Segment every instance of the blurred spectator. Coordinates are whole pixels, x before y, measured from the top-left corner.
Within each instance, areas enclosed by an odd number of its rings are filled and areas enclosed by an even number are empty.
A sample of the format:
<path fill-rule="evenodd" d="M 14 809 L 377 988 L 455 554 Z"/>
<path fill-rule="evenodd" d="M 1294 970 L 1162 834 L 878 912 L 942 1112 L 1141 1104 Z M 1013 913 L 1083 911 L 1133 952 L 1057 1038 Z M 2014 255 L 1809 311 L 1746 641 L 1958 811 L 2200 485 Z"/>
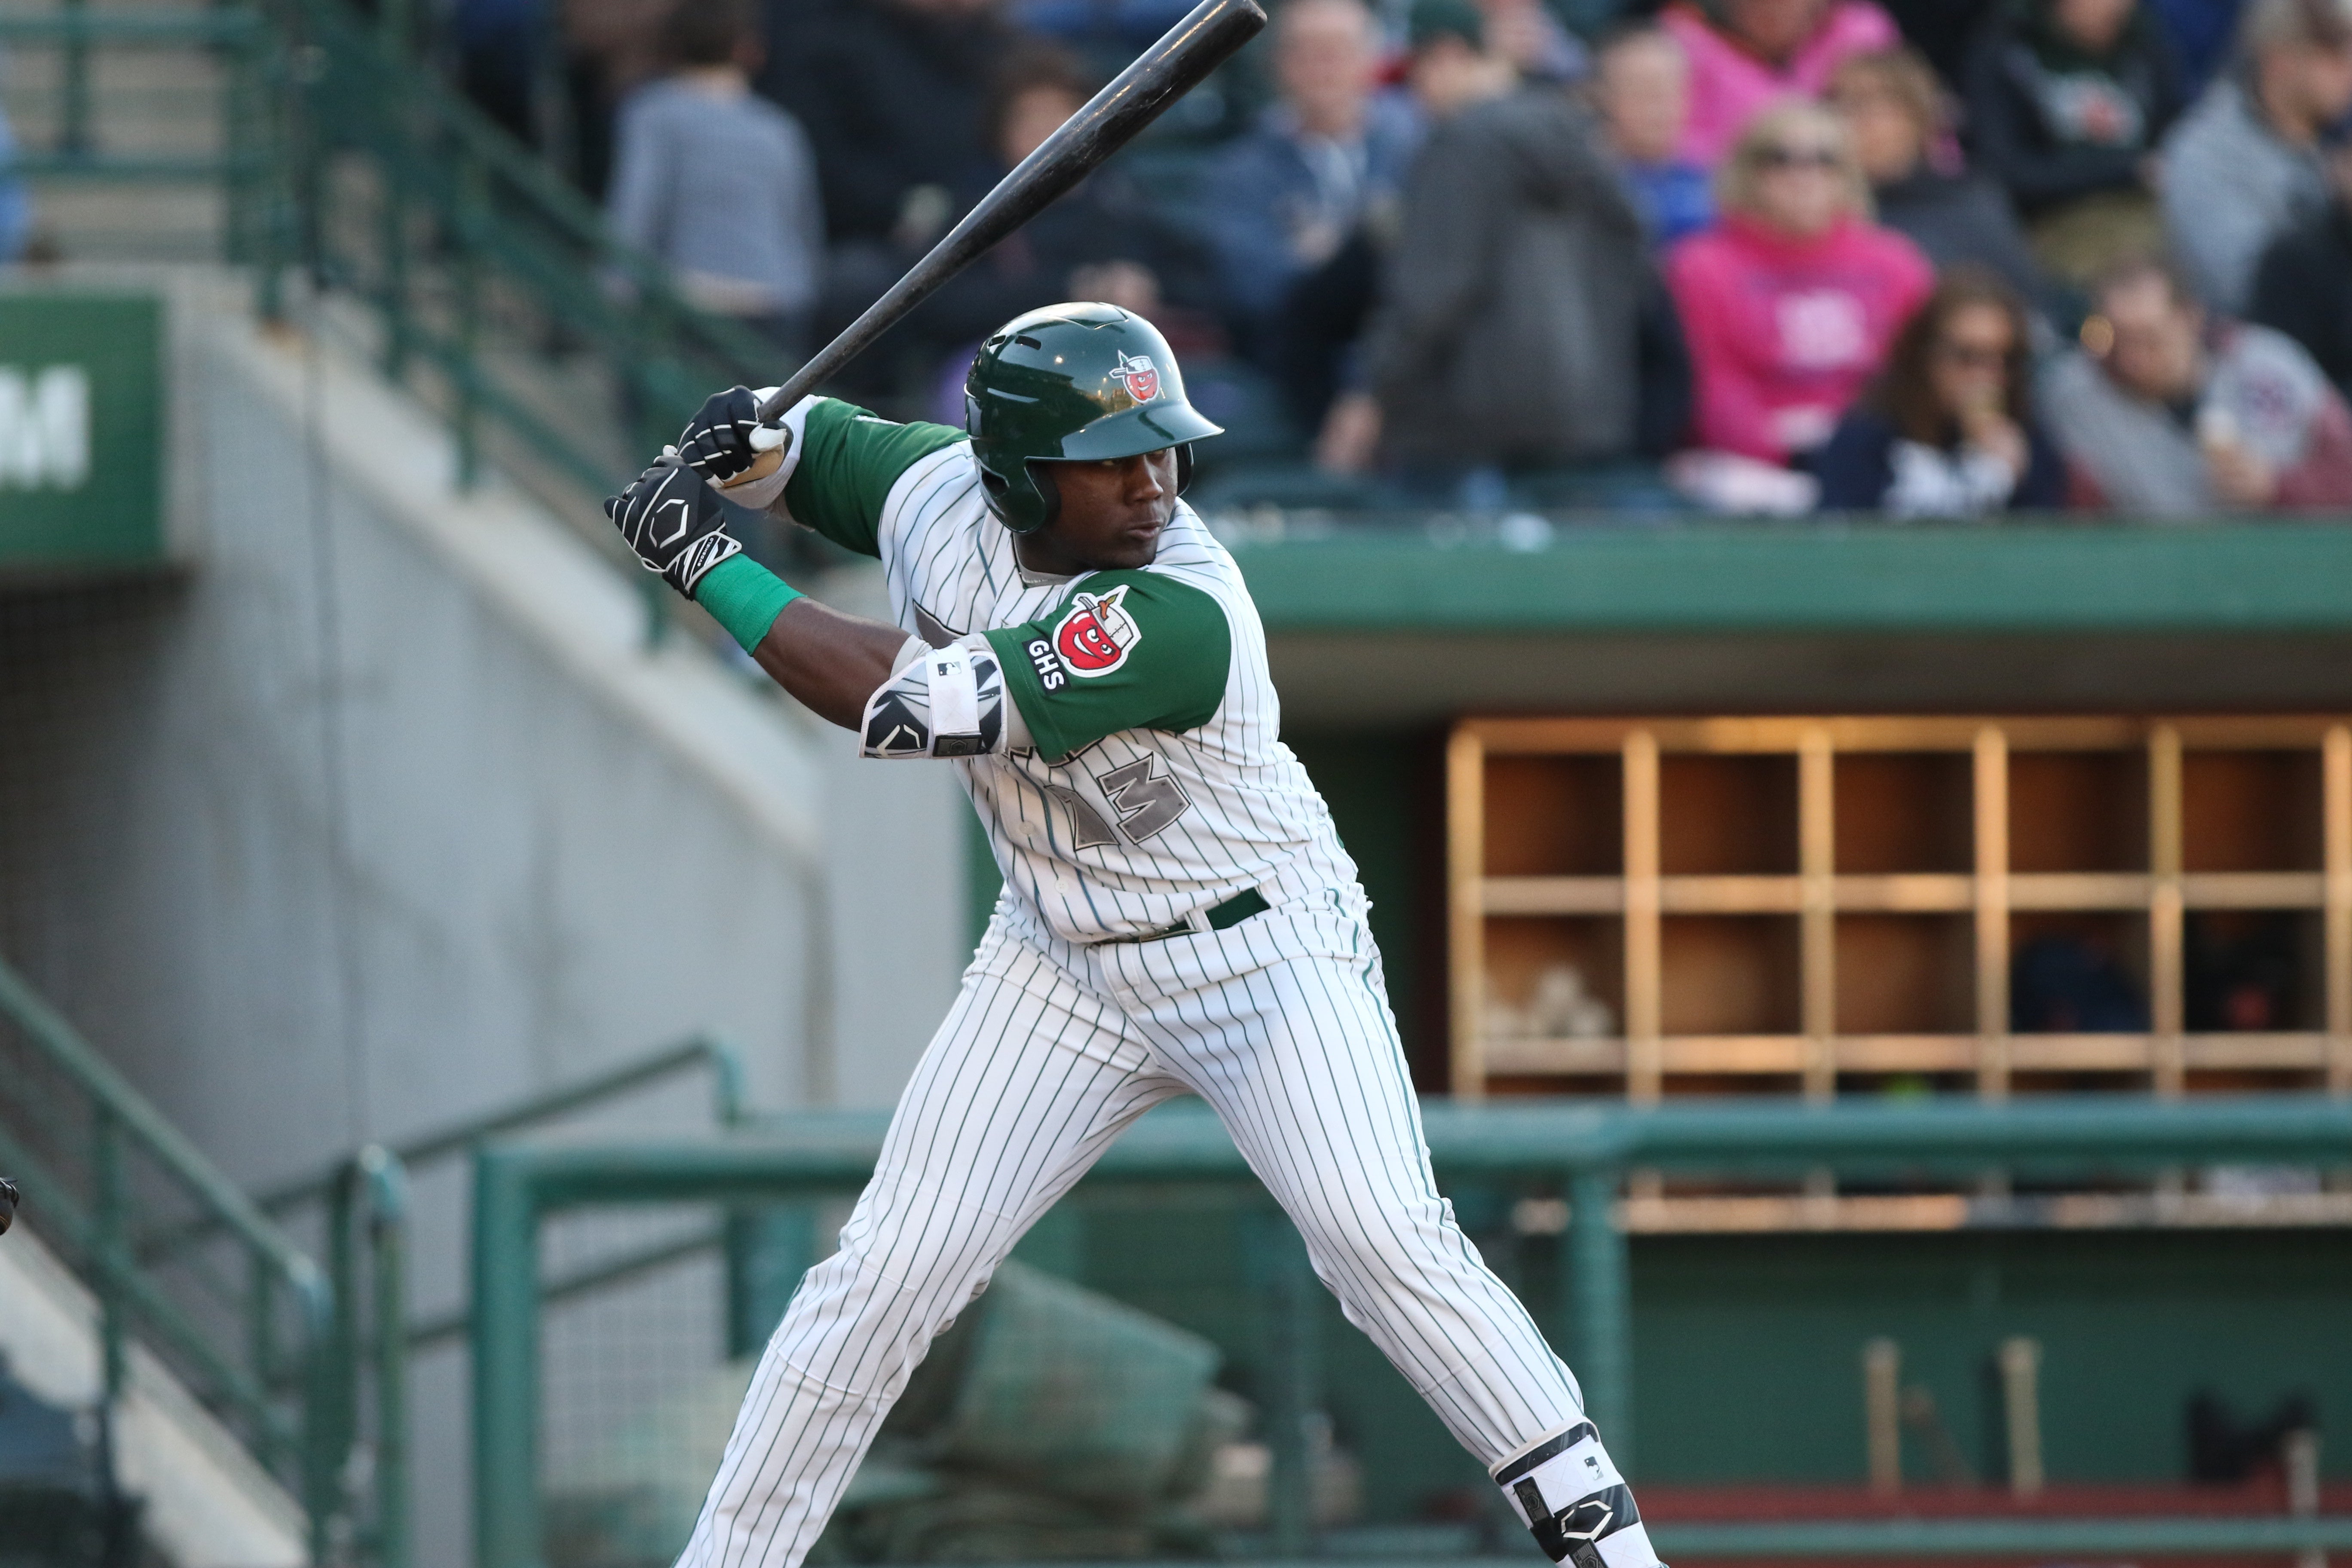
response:
<path fill-rule="evenodd" d="M 2169 42 L 2135 0 L 2013 0 L 1990 20 L 1970 55 L 1965 87 L 1968 129 L 1979 168 L 2002 184 L 2026 217 L 2037 258 L 2047 271 L 2072 283 L 2085 284 L 2123 256 L 2153 249 L 2160 228 L 2153 194 L 2155 148 L 2185 101 Z"/>
<path fill-rule="evenodd" d="M 990 160 L 981 124 L 985 95 L 1013 36 L 998 16 L 996 0 L 791 0 L 777 12 L 775 68 L 767 79 L 776 96 L 805 125 L 816 155 L 829 236 L 835 244 L 894 242 L 906 250 L 923 248 L 944 228 L 952 206 L 951 192 L 968 184 Z M 902 267 L 884 262 L 877 270 L 894 279 Z"/>
<path fill-rule="evenodd" d="M 761 53 L 747 7 L 738 0 L 679 0 L 667 19 L 663 37 L 676 70 L 634 93 L 623 105 L 617 130 L 616 169 L 608 203 L 608 220 L 617 237 L 666 263 L 681 295 L 700 308 L 740 319 L 776 341 L 789 358 L 802 353 L 808 313 L 816 298 L 823 247 L 822 216 L 810 149 L 799 125 L 790 115 L 749 89 Z"/>
<path fill-rule="evenodd" d="M 456 0 L 449 16 L 450 40 L 457 57 L 459 84 L 466 96 L 494 122 L 526 145 L 536 146 L 540 141 L 536 89 L 548 22 L 543 0 Z"/>
<path fill-rule="evenodd" d="M 1023 31 L 1054 38 L 1078 49 L 1118 56 L 1122 64 L 1156 41 L 1191 10 L 1197 0 L 1012 0 L 1011 18 Z"/>
<path fill-rule="evenodd" d="M 1381 67 L 1378 28 L 1363 0 L 1287 0 L 1274 21 L 1274 71 L 1281 96 L 1254 129 L 1224 148 L 1210 172 L 1204 224 L 1215 247 L 1227 295 L 1251 327 L 1264 326 L 1299 281 L 1331 261 L 1375 205 L 1397 199 L 1418 138 L 1418 124 L 1409 104 L 1374 92 Z"/>
<path fill-rule="evenodd" d="M 1684 44 L 1691 67 L 1691 111 L 1681 146 L 1685 157 L 1711 170 L 1723 160 L 1751 119 L 1767 105 L 1786 97 L 1816 98 L 1822 92 L 1837 65 L 1853 55 L 1894 47 L 1902 40 L 1892 20 L 1872 0 L 1674 0 L 1661 15 L 1662 24 Z"/>
<path fill-rule="evenodd" d="M 1409 16 L 1405 85 L 1427 122 L 1444 121 L 1476 102 L 1507 94 L 1517 84 L 1516 70 L 1507 59 L 1487 49 L 1483 15 L 1471 0 L 1413 0 Z"/>
<path fill-rule="evenodd" d="M 1585 45 L 1561 24 L 1543 0 L 1475 0 L 1483 15 L 1485 34 L 1491 51 L 1510 64 L 1522 82 L 1564 84 L 1582 80 L 1591 64 Z"/>
<path fill-rule="evenodd" d="M 1903 517 L 1965 518 L 2008 510 L 2062 507 L 2067 495 L 2063 461 L 2032 418 L 2030 405 L 2031 360 L 2027 318 L 2020 298 L 1997 274 L 1965 265 L 1948 274 L 1895 340 L 1885 372 L 1845 416 L 1814 464 L 1824 510 L 1881 510 Z"/>
<path fill-rule="evenodd" d="M 1175 330 L 1170 311 L 1205 313 L 1215 300 L 1211 263 L 1199 247 L 1157 215 L 1120 169 L 1100 168 L 944 286 L 909 324 L 939 352 L 976 342 L 1002 322 L 1032 309 L 1069 300 L 1099 300 L 1146 316 L 1186 346 L 1198 346 L 1201 333 Z M 1095 85 L 1077 58 L 1057 46 L 1034 42 L 1014 49 L 997 74 L 983 119 L 993 153 L 992 163 L 956 193 L 955 211 L 967 210 L 1086 103 Z M 955 367 L 958 384 L 969 361 Z"/>
<path fill-rule="evenodd" d="M 23 181 L 13 175 L 0 174 L 0 264 L 13 263 L 24 257 L 30 240 L 31 211 L 29 197 Z M 0 111 L 0 168 L 5 168 L 15 155 L 16 148 L 13 132 L 5 111 Z"/>
<path fill-rule="evenodd" d="M 2249 319 L 2294 337 L 2341 392 L 2352 397 L 2352 136 L 2336 138 L 2327 160 L 2334 196 L 2331 203 L 2272 244 L 2256 270 Z"/>
<path fill-rule="evenodd" d="M 1655 26 L 1633 26 L 1606 37 L 1597 51 L 1592 93 L 1609 151 L 1654 245 L 1664 248 L 1712 225 L 1715 216 L 1709 173 L 1681 155 L 1681 143 L 1689 111 L 1689 63 L 1675 36 Z"/>
<path fill-rule="evenodd" d="M 1513 88 L 1510 73 L 1477 50 L 1476 13 L 1453 0 L 1422 0 L 1414 6 L 1413 89 L 1438 121 L 1413 168 L 1371 355 L 1383 454 L 1410 489 L 1475 505 L 1498 498 L 1503 471 L 1630 457 L 1640 437 L 1641 313 L 1652 272 L 1643 226 L 1600 149 L 1591 118 L 1568 97 L 1547 88 Z"/>
<path fill-rule="evenodd" d="M 2006 0 L 1881 0 L 1908 45 L 1922 53 L 1941 80 L 1957 88 L 1964 75 L 1967 52 L 1988 13 Z"/>
<path fill-rule="evenodd" d="M 2243 16 L 2241 65 L 2213 84 L 2165 142 L 2164 202 L 2168 239 L 2189 279 L 2209 307 L 2231 314 L 2246 309 L 2256 265 L 2268 244 L 2306 214 L 2325 206 L 2329 190 L 2318 140 L 2324 131 L 2352 110 L 2352 0 L 2252 0 Z"/>
<path fill-rule="evenodd" d="M 1910 238 L 1939 269 L 1969 262 L 1989 268 L 2028 299 L 2037 297 L 2045 284 L 2003 192 L 1982 177 L 1937 170 L 1929 153 L 1943 127 L 1942 94 L 1927 61 L 1909 48 L 1855 57 L 1841 66 L 1831 85 L 1831 102 L 1845 121 L 1860 165 L 1871 184 L 1879 223 Z"/>
<path fill-rule="evenodd" d="M 602 201 L 608 195 L 613 174 L 619 105 L 637 89 L 668 68 L 664 35 L 671 5 L 665 0 L 565 0 L 561 11 L 565 95 L 561 132 L 579 188 Z"/>
<path fill-rule="evenodd" d="M 2164 26 L 2179 64 L 2185 89 L 2193 99 L 2228 62 L 2243 0 L 2148 0 L 2150 7 Z"/>
<path fill-rule="evenodd" d="M 1274 72 L 1281 96 L 1254 130 L 1227 145 L 1211 169 L 1203 225 L 1217 251 L 1225 299 L 1253 356 L 1276 375 L 1301 427 L 1318 429 L 1336 395 L 1360 375 L 1352 355 L 1372 308 L 1379 268 L 1375 230 L 1391 226 L 1420 133 L 1420 120 L 1402 95 L 1377 93 L 1381 51 L 1377 22 L 1362 0 L 1287 0 L 1274 20 Z"/>
<path fill-rule="evenodd" d="M 2068 462 L 2077 503 L 2160 518 L 2192 518 L 2224 510 L 2337 507 L 2352 504 L 2352 412 L 2302 349 L 2280 333 L 2257 326 L 2210 322 L 2180 278 L 2159 262 L 2139 261 L 2120 266 L 2097 289 L 2081 348 L 2053 362 L 2043 375 L 2040 402 L 2051 432 Z"/>
<path fill-rule="evenodd" d="M 1867 187 L 1839 119 L 1820 106 L 1791 100 L 1764 110 L 1742 136 L 1717 183 L 1723 217 L 1717 229 L 1685 241 L 1669 259 L 1668 276 L 1695 363 L 1697 439 L 1706 447 L 1775 463 L 1810 454 L 1826 440 L 1856 393 L 1877 372 L 1895 335 L 1933 289 L 1933 269 L 1911 241 L 1870 222 Z"/>

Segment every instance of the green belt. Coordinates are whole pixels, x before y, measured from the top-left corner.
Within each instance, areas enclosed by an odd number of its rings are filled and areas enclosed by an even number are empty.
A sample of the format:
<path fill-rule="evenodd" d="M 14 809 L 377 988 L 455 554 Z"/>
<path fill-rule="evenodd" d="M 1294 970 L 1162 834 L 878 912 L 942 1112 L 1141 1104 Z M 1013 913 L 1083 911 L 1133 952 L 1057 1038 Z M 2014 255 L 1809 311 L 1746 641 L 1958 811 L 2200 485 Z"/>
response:
<path fill-rule="evenodd" d="M 1249 889 L 1205 910 L 1206 927 L 1212 931 L 1226 930 L 1272 907 L 1258 889 Z M 1183 935 L 1199 934 L 1189 920 L 1163 930 L 1136 936 L 1108 939 L 1101 945 L 1153 942 Z"/>

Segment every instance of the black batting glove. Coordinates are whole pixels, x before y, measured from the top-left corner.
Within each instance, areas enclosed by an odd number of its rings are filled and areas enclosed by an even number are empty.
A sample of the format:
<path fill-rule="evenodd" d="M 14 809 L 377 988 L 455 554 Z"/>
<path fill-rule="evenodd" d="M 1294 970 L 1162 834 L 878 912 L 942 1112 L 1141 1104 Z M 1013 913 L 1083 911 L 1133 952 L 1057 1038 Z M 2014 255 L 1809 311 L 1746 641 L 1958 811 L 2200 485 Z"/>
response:
<path fill-rule="evenodd" d="M 657 573 L 682 595 L 691 597 L 696 584 L 716 565 L 740 552 L 743 546 L 725 531 L 725 513 L 718 495 L 698 473 L 666 455 L 665 460 L 646 469 L 620 494 L 607 499 L 604 509 L 647 569 Z"/>
<path fill-rule="evenodd" d="M 723 483 L 747 469 L 759 455 L 751 443 L 751 433 L 759 427 L 759 397 L 749 388 L 739 385 L 709 396 L 679 435 L 677 448 L 681 462 L 714 483 Z"/>

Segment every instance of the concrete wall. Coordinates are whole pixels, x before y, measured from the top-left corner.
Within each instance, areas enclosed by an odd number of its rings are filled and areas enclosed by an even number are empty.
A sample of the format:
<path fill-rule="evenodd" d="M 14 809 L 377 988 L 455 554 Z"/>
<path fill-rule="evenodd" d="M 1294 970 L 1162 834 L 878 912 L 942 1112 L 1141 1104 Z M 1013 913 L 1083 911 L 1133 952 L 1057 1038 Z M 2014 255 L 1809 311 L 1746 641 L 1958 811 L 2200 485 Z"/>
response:
<path fill-rule="evenodd" d="M 856 763 L 845 732 L 823 727 L 684 637 L 648 649 L 639 585 L 521 494 L 494 483 L 460 495 L 440 428 L 325 331 L 262 333 L 219 279 L 194 274 L 166 284 L 173 303 L 173 527 L 185 566 L 167 580 L 0 590 L 0 948 L 236 1180 L 254 1187 L 304 1173 L 365 1140 L 390 1141 L 709 1029 L 743 1046 L 763 1105 L 889 1100 L 948 1001 L 968 949 L 961 909 L 960 796 L 946 771 Z M 428 1357 L 416 1387 L 421 1562 L 462 1562 L 466 1514 L 463 1356 Z M 463 1172 L 452 1169 L 420 1189 L 418 1311 L 457 1305 L 463 1294 Z M 635 1130 L 706 1124 L 704 1091 L 685 1084 L 614 1114 Z"/>

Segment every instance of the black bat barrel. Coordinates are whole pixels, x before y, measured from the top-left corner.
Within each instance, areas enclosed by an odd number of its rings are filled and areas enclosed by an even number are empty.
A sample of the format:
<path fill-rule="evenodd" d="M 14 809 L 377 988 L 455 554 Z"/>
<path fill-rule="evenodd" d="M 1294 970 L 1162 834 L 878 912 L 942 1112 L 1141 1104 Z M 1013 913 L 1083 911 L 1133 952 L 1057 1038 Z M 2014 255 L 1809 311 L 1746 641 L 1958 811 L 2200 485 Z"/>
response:
<path fill-rule="evenodd" d="M 760 407 L 761 418 L 771 424 L 870 344 L 954 274 L 1004 238 L 1087 176 L 1261 30 L 1267 17 L 1257 0 L 1202 0 L 1202 4 L 1102 89 L 1020 163 L 916 265 L 840 335 L 810 360 Z"/>

